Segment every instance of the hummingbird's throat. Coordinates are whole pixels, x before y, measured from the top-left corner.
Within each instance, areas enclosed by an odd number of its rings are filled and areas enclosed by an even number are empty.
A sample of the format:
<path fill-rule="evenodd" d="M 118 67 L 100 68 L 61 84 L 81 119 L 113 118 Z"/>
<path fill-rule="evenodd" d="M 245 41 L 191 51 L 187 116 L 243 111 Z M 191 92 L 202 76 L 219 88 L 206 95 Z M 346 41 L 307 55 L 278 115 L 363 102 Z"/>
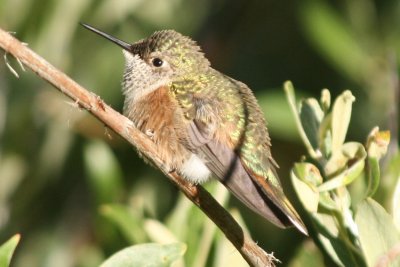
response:
<path fill-rule="evenodd" d="M 124 57 L 126 62 L 122 85 L 123 94 L 125 95 L 125 103 L 133 103 L 139 100 L 147 95 L 152 92 L 171 83 L 169 77 L 166 73 L 156 72 L 138 55 L 135 55 L 127 51 L 123 50 Z"/>

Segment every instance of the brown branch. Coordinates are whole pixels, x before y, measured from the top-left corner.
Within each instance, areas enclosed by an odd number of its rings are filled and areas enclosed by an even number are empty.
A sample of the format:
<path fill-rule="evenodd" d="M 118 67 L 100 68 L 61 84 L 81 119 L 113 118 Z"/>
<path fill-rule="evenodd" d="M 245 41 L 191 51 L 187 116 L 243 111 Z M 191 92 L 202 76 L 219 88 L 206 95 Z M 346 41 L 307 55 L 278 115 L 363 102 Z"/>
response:
<path fill-rule="evenodd" d="M 251 238 L 239 225 L 227 211 L 201 186 L 191 184 L 182 178 L 175 172 L 170 173 L 164 167 L 155 145 L 148 137 L 138 130 L 134 128 L 130 120 L 111 108 L 102 101 L 100 97 L 88 91 L 46 61 L 4 30 L 0 29 L 0 45 L 7 53 L 11 54 L 38 75 L 77 103 L 80 107 L 85 109 L 143 153 L 146 157 L 150 158 L 157 167 L 196 205 L 217 225 L 251 266 L 274 266 L 274 258 L 272 254 L 268 254 L 255 243 Z"/>

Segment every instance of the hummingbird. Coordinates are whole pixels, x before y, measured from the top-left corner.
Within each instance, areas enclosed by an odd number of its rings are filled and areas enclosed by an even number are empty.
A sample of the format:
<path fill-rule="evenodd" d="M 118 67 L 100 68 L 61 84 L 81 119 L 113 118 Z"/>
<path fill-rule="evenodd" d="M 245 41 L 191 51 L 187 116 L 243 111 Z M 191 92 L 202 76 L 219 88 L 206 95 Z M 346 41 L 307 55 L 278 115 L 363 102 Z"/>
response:
<path fill-rule="evenodd" d="M 195 41 L 173 30 L 162 30 L 132 44 L 126 42 L 82 22 L 82 26 L 121 47 L 125 58 L 125 68 L 123 76 L 122 89 L 124 100 L 123 114 L 130 119 L 137 128 L 144 133 L 155 143 L 165 167 L 169 170 L 178 172 L 181 176 L 194 184 L 201 184 L 213 177 L 217 178 L 234 196 L 255 212 L 279 227 L 284 228 L 293 226 L 307 236 L 307 229 L 296 211 L 285 195 L 275 168 L 279 167 L 271 155 L 271 144 L 265 118 L 253 93 L 248 86 L 212 68 L 209 61 Z"/>

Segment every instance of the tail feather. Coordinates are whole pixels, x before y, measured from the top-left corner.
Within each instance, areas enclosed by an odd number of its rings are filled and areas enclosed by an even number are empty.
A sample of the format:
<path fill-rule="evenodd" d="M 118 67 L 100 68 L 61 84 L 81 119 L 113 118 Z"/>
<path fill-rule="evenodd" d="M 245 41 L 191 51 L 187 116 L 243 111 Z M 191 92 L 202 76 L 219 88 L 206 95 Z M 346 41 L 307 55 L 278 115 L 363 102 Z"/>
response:
<path fill-rule="evenodd" d="M 223 164 L 229 166 L 226 173 L 223 175 L 217 173 L 217 178 L 241 201 L 248 207 L 261 216 L 270 221 L 279 227 L 284 228 L 295 226 L 300 232 L 306 235 L 309 235 L 306 228 L 300 217 L 284 194 L 281 188 L 278 188 L 271 184 L 262 177 L 256 175 L 246 169 L 243 165 L 239 157 L 235 156 L 230 158 L 230 164 Z M 215 169 L 215 166 L 209 166 L 206 162 L 206 164 L 211 170 Z"/>

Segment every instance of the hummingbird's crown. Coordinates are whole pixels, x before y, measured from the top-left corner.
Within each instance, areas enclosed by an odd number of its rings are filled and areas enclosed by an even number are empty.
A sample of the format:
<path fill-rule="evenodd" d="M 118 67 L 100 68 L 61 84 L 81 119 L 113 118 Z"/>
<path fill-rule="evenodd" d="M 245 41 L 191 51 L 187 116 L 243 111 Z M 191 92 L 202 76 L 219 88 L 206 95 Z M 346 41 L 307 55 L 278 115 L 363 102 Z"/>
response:
<path fill-rule="evenodd" d="M 209 61 L 205 58 L 203 53 L 198 45 L 191 39 L 173 30 L 163 30 L 153 33 L 150 37 L 141 40 L 131 45 L 131 53 L 139 55 L 143 59 L 147 58 L 151 53 L 158 52 L 165 55 L 174 60 L 177 64 L 182 65 L 180 64 L 189 65 L 200 64 L 204 66 L 209 66 Z"/>

